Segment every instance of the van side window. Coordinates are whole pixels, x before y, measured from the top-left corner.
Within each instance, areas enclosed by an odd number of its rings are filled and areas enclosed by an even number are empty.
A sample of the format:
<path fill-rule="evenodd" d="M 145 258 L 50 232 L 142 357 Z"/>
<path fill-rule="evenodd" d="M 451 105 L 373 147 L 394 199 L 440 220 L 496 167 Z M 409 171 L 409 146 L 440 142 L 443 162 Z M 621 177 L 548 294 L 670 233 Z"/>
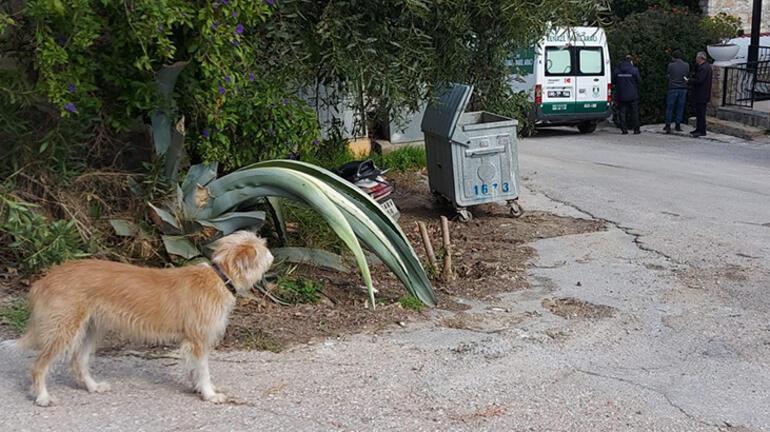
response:
<path fill-rule="evenodd" d="M 572 75 L 572 57 L 571 50 L 567 47 L 555 47 L 546 47 L 545 64 L 546 62 L 545 73 L 546 76 L 557 76 Z"/>
<path fill-rule="evenodd" d="M 578 69 L 580 75 L 603 75 L 603 52 L 601 47 L 580 47 L 578 50 Z"/>

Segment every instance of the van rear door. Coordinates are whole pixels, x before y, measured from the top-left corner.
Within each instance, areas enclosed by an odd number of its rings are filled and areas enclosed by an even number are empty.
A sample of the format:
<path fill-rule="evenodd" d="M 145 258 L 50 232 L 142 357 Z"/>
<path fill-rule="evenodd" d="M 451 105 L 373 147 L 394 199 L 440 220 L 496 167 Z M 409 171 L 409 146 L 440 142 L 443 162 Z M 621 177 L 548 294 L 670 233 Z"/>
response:
<path fill-rule="evenodd" d="M 573 46 L 574 58 L 576 65 L 575 78 L 577 91 L 575 101 L 576 102 L 574 110 L 575 113 L 588 113 L 605 112 L 608 108 L 608 80 L 605 68 L 604 50 L 602 46 Z"/>
<path fill-rule="evenodd" d="M 576 87 L 574 58 L 571 48 L 565 45 L 545 45 L 544 50 L 544 74 L 541 91 L 542 97 L 541 111 L 545 115 L 552 115 L 571 114 L 575 112 L 575 99 Z"/>

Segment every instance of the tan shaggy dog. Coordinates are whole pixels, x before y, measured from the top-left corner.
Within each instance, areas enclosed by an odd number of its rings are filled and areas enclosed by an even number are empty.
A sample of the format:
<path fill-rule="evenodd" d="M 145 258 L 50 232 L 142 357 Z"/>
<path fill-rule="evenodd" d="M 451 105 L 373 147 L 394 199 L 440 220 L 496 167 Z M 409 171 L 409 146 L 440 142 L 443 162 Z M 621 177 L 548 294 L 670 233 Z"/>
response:
<path fill-rule="evenodd" d="M 157 343 L 182 342 L 192 364 L 195 388 L 204 400 L 219 403 L 226 401 L 226 396 L 216 392 L 210 378 L 207 355 L 224 334 L 230 313 L 235 305 L 235 293 L 246 294 L 272 265 L 273 257 L 263 239 L 250 232 L 239 231 L 217 241 L 212 257 L 212 265 L 204 264 L 177 268 L 155 269 L 99 260 L 85 260 L 69 262 L 56 267 L 32 286 L 29 296 L 31 315 L 28 328 L 22 338 L 9 344 L 40 351 L 32 369 L 32 388 L 37 406 L 47 406 L 54 402 L 46 389 L 46 376 L 53 361 L 62 355 L 69 355 L 74 376 L 83 383 L 89 392 L 104 392 L 110 389 L 107 383 L 95 381 L 89 371 L 89 360 L 101 335 L 110 330 L 134 340 Z"/>

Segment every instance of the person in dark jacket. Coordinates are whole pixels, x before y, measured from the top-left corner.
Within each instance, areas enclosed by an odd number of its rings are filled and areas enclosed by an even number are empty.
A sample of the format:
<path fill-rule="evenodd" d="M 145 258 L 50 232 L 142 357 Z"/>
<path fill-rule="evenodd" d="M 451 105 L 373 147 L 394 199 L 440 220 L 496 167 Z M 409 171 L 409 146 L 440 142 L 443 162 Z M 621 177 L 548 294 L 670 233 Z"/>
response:
<path fill-rule="evenodd" d="M 615 97 L 619 107 L 619 124 L 623 135 L 628 133 L 628 126 L 632 127 L 635 135 L 640 133 L 639 110 L 639 85 L 641 81 L 640 75 L 638 70 L 633 64 L 631 56 L 626 56 L 625 60 L 615 71 L 613 78 L 615 93 Z M 630 113 L 630 121 L 627 120 Z"/>
<path fill-rule="evenodd" d="M 699 52 L 696 57 L 696 73 L 694 78 L 689 81 L 692 86 L 692 100 L 695 108 L 696 120 L 696 129 L 691 132 L 691 136 L 696 138 L 701 137 L 706 135 L 706 107 L 711 98 L 712 78 L 712 69 L 707 60 L 707 56 L 705 52 Z"/>
<path fill-rule="evenodd" d="M 688 81 L 688 77 L 690 70 L 690 65 L 681 59 L 681 52 L 677 50 L 672 53 L 672 60 L 667 67 L 668 86 L 666 102 L 665 125 L 664 129 L 666 133 L 671 133 L 671 123 L 674 119 L 676 131 L 681 131 L 681 123 L 683 119 L 685 105 L 687 97 Z"/>

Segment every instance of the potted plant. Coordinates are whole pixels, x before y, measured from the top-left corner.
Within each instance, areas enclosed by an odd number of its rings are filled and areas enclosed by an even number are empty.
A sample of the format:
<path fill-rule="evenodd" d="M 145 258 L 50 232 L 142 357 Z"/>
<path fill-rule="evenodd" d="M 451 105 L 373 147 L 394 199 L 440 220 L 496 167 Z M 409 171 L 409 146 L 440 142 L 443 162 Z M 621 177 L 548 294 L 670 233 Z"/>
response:
<path fill-rule="evenodd" d="M 721 12 L 713 16 L 706 16 L 701 22 L 701 28 L 707 36 L 709 40 L 715 42 L 707 46 L 707 51 L 710 56 L 716 60 L 715 64 L 726 63 L 733 59 L 738 54 L 739 46 L 729 41 L 742 33 L 742 27 L 740 18 Z"/>

